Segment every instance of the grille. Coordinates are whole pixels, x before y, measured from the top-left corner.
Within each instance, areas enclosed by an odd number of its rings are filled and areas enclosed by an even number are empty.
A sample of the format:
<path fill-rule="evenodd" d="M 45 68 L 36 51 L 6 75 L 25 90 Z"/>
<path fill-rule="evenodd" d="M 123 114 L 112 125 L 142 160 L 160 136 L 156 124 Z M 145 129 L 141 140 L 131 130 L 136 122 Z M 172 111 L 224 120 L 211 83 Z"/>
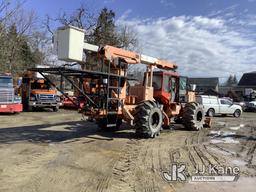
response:
<path fill-rule="evenodd" d="M 39 94 L 38 97 L 39 100 L 44 101 L 48 101 L 55 100 L 55 99 L 54 95 L 48 94 Z"/>
<path fill-rule="evenodd" d="M 14 99 L 14 89 L 12 88 L 0 88 L 0 103 L 3 104 L 13 103 Z"/>

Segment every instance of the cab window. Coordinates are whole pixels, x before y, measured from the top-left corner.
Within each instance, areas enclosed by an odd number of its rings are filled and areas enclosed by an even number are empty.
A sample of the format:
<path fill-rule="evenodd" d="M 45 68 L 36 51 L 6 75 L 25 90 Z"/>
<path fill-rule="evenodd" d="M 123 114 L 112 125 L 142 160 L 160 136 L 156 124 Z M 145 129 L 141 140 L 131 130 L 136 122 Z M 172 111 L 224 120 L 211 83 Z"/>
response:
<path fill-rule="evenodd" d="M 154 90 L 161 90 L 161 77 L 163 76 L 159 75 L 154 75 L 153 78 L 152 87 L 153 85 Z"/>
<path fill-rule="evenodd" d="M 164 78 L 164 91 L 167 92 L 171 92 L 171 91 L 175 92 L 176 86 L 176 78 L 174 77 L 169 76 L 165 75 Z"/>
<path fill-rule="evenodd" d="M 232 102 L 228 100 L 222 100 L 224 99 L 220 100 L 221 104 L 226 105 L 232 105 Z"/>
<path fill-rule="evenodd" d="M 170 90 L 171 80 L 168 76 L 164 75 L 163 77 L 165 78 L 163 78 L 164 84 L 164 90 L 165 92 L 169 92 Z"/>

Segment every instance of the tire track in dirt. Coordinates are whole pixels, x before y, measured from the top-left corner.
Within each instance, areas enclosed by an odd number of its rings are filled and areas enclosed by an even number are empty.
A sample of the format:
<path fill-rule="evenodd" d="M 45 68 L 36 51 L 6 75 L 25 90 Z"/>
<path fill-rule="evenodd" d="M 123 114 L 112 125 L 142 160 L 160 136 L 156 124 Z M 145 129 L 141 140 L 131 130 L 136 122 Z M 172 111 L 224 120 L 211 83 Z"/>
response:
<path fill-rule="evenodd" d="M 99 160 L 97 160 L 89 155 L 83 153 L 83 144 L 81 144 L 78 151 L 71 147 L 65 144 L 61 147 L 62 149 L 58 155 L 47 164 L 38 171 L 35 175 L 31 177 L 31 181 L 27 183 L 24 187 L 24 191 L 60 191 L 63 187 L 64 191 L 79 191 L 83 192 L 88 191 L 106 191 L 109 187 L 109 183 L 111 176 L 111 171 L 117 159 L 114 152 L 112 156 L 112 151 L 105 151 L 104 149 L 98 148 L 92 145 L 91 150 L 95 155 L 95 150 L 101 150 Z M 87 159 L 87 164 L 84 159 L 85 158 Z"/>
<path fill-rule="evenodd" d="M 220 159 L 205 146 L 209 145 L 209 141 L 207 137 L 205 136 L 210 132 L 207 130 L 203 130 L 199 132 L 192 133 L 192 135 L 187 135 L 187 136 L 184 140 L 184 145 L 179 148 L 175 149 L 169 151 L 170 157 L 170 161 L 173 162 L 183 163 L 187 165 L 187 169 L 188 177 L 193 174 L 195 170 L 202 166 L 217 165 L 221 165 Z"/>
<path fill-rule="evenodd" d="M 119 161 L 119 159 L 115 157 L 116 158 L 111 158 L 108 162 L 104 163 L 104 166 L 108 168 L 106 171 L 106 172 L 98 181 L 98 183 L 96 189 L 97 192 L 111 191 L 112 185 L 116 183 L 114 183 L 112 182 L 113 178 L 113 174 L 115 173 L 116 169 L 115 170 L 116 165 Z M 129 168 L 127 167 L 131 164 L 128 163 L 126 167 L 124 168 Z M 123 155 L 121 154 L 123 153 L 119 154 L 119 158 Z M 127 142 L 129 143 L 125 145 L 130 145 L 130 142 Z M 129 162 L 129 158 L 128 161 L 125 161 L 126 163 Z M 127 171 L 129 171 L 129 169 L 124 170 Z"/>
<path fill-rule="evenodd" d="M 144 169 L 140 169 L 144 174 L 145 179 L 142 183 L 143 187 L 143 191 L 150 192 L 167 191 L 173 191 L 173 187 L 169 184 L 164 182 L 163 178 L 162 177 L 162 172 L 168 170 L 170 165 L 169 152 L 168 145 L 162 145 L 160 140 L 155 139 L 157 140 L 156 141 L 152 140 L 147 142 L 147 145 L 143 148 L 148 148 L 150 149 L 145 162 L 144 162 L 140 162 L 142 167 L 144 163 Z M 138 191 L 142 191 L 138 188 L 137 192 Z"/>
<path fill-rule="evenodd" d="M 168 148 L 166 145 L 160 145 L 161 142 L 158 142 L 157 139 L 151 140 L 134 140 L 127 144 L 125 154 L 116 164 L 114 168 L 113 178 L 110 183 L 114 185 L 109 191 L 137 191 L 152 192 L 169 191 L 173 191 L 170 185 L 164 182 L 161 175 L 161 171 L 165 169 L 165 164 L 169 166 L 169 159 L 166 152 Z M 163 155 L 165 156 L 163 160 Z"/>
<path fill-rule="evenodd" d="M 112 174 L 110 191 L 124 191 L 122 190 L 129 191 L 134 191 L 135 186 L 134 179 L 134 172 L 136 167 L 136 163 L 140 152 L 141 145 L 139 140 L 131 139 L 130 139 L 124 147 L 121 154 L 119 159 L 118 159 L 113 168 L 113 172 Z"/>
<path fill-rule="evenodd" d="M 155 192 L 160 191 L 160 188 L 157 176 L 160 170 L 160 167 L 158 163 L 160 161 L 157 161 L 158 155 L 157 151 L 160 149 L 155 148 L 151 148 L 149 155 L 148 154 L 149 159 L 146 164 L 146 166 L 148 173 L 148 178 L 146 180 L 144 187 L 145 192 Z"/>
<path fill-rule="evenodd" d="M 53 157 L 48 163 L 41 167 L 41 169 L 31 177 L 30 181 L 25 184 L 24 185 L 22 188 L 24 192 L 31 191 L 35 192 L 40 190 L 43 189 L 47 191 L 50 191 L 50 187 L 53 186 L 58 186 L 61 182 L 62 184 L 64 179 L 65 173 L 62 169 L 57 169 L 61 163 L 59 161 L 58 164 L 55 164 L 55 163 L 60 157 L 60 155 L 63 162 L 65 158 L 66 160 L 66 155 L 62 156 L 61 152 L 56 155 L 54 159 Z M 63 177 L 60 177 L 58 176 L 60 172 Z"/>
<path fill-rule="evenodd" d="M 214 160 L 217 164 L 221 165 L 220 158 L 215 155 L 211 152 L 210 152 L 208 147 L 205 145 L 203 145 L 203 149 L 210 157 L 214 159 Z"/>
<path fill-rule="evenodd" d="M 196 153 L 200 158 L 204 165 L 207 166 L 216 164 L 211 157 L 212 156 L 206 155 L 208 154 L 204 152 L 206 151 L 202 152 L 203 151 L 199 148 L 201 147 L 193 147 Z"/>
<path fill-rule="evenodd" d="M 97 185 L 96 190 L 98 192 L 103 192 L 107 190 L 110 186 L 108 185 L 110 185 L 110 181 L 112 176 L 112 172 L 110 170 L 105 176 L 101 177 Z M 106 165 L 106 166 L 111 167 L 113 167 L 110 169 L 113 169 L 115 161 L 116 161 L 115 159 L 111 159 L 111 161 L 107 164 Z"/>
<path fill-rule="evenodd" d="M 45 150 L 38 152 L 28 149 L 22 150 L 19 154 L 26 155 L 24 160 L 20 162 L 15 163 L 13 166 L 8 167 L 6 171 L 7 172 L 6 174 L 10 175 L 11 179 L 6 180 L 8 181 L 2 181 L 6 184 L 5 185 L 11 188 L 13 189 L 19 189 L 19 188 L 23 189 L 25 183 L 30 181 L 32 177 L 35 178 L 37 177 L 33 177 L 41 168 L 43 166 L 47 164 L 50 160 L 56 156 L 56 152 L 52 151 L 45 153 Z M 35 184 L 36 186 L 40 184 L 40 180 L 35 180 Z"/>
<path fill-rule="evenodd" d="M 234 157 L 238 156 L 237 155 L 236 153 L 232 152 L 231 152 L 223 147 L 219 146 L 221 145 L 210 143 L 210 146 L 218 151 L 222 152 L 222 154 L 225 154 L 230 155 Z"/>
<path fill-rule="evenodd" d="M 248 146 L 247 144 L 248 148 L 248 151 L 247 151 L 245 160 L 248 162 L 247 167 L 251 168 L 256 169 L 256 160 L 255 156 L 256 142 L 254 141 L 251 141 L 247 142 Z M 249 135 L 251 136 L 255 135 L 255 131 L 256 129 L 255 127 L 251 127 Z"/>
<path fill-rule="evenodd" d="M 253 145 L 251 142 L 251 147 L 248 149 L 247 156 L 246 158 L 248 163 L 247 166 L 250 168 L 256 169 L 256 165 L 255 162 L 256 164 L 255 153 L 256 148 L 256 144 L 255 141 Z"/>

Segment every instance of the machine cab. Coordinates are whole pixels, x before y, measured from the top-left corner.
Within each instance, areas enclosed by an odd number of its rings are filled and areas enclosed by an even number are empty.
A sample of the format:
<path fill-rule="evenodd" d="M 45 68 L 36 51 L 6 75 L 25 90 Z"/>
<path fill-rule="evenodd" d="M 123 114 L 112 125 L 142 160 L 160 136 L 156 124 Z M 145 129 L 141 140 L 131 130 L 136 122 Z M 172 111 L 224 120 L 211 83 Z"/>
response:
<path fill-rule="evenodd" d="M 178 73 L 174 72 L 155 71 L 153 74 L 153 78 L 152 85 L 154 89 L 154 98 L 159 102 L 165 104 L 173 103 L 174 102 L 179 102 L 179 77 Z"/>

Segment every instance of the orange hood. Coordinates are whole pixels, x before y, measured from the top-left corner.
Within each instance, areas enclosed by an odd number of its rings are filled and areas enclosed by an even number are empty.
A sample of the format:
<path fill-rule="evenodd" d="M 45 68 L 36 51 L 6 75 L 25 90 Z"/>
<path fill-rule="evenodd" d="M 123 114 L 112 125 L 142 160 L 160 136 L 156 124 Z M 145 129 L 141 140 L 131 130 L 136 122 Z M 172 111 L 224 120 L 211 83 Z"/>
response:
<path fill-rule="evenodd" d="M 32 92 L 30 93 L 35 94 L 56 94 L 56 90 L 41 89 L 34 89 L 30 91 Z"/>

